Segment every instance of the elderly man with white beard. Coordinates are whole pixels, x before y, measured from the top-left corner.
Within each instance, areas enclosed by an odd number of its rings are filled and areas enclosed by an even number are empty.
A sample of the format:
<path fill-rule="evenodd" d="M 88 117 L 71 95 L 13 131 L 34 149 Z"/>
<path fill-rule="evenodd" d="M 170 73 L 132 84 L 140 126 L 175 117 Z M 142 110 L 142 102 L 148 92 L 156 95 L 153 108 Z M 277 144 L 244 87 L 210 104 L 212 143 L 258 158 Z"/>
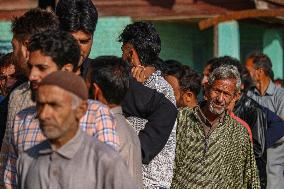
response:
<path fill-rule="evenodd" d="M 208 85 L 205 90 L 205 98 L 207 101 L 192 109 L 188 108 L 181 109 L 178 116 L 177 140 L 174 176 L 172 187 L 176 189 L 199 188 L 260 188 L 260 185 L 252 146 L 247 129 L 227 114 L 227 107 L 237 94 L 239 92 L 241 83 L 240 76 L 236 67 L 225 65 L 214 70 L 210 75 Z"/>

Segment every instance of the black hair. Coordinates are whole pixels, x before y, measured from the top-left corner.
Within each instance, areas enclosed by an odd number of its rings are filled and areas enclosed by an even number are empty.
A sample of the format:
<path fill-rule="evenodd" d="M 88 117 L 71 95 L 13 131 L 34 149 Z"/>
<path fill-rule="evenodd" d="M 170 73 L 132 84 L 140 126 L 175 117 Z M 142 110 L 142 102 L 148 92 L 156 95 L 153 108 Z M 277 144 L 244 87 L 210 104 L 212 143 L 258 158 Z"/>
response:
<path fill-rule="evenodd" d="M 199 93 L 201 89 L 201 83 L 202 79 L 200 75 L 194 70 L 188 66 L 186 65 L 184 65 L 179 62 L 175 60 L 167 60 L 166 62 L 165 60 L 166 67 L 165 65 L 166 68 L 164 72 L 165 75 L 171 75 L 177 78 L 178 79 L 181 90 L 185 91 L 189 90 L 195 94 L 197 96 Z"/>
<path fill-rule="evenodd" d="M 95 6 L 91 0 L 60 0 L 57 5 L 56 8 L 56 14 L 58 17 L 60 22 L 60 26 L 61 30 L 69 32 L 76 32 L 80 30 L 81 30 L 92 35 L 94 34 L 96 27 L 98 18 L 98 14 L 97 10 Z"/>
<path fill-rule="evenodd" d="M 231 65 L 236 67 L 240 75 L 242 83 L 244 86 L 244 91 L 246 91 L 250 89 L 250 88 L 254 86 L 253 81 L 249 73 L 245 67 L 240 63 L 240 61 L 235 58 L 228 56 L 224 56 L 222 57 L 214 58 L 210 59 L 207 63 L 207 65 L 211 65 L 210 72 L 210 73 L 217 68 L 223 65 Z"/>
<path fill-rule="evenodd" d="M 15 17 L 12 22 L 12 29 L 11 29 L 15 37 L 23 41 L 28 39 L 34 34 L 43 32 L 47 30 L 55 30 L 59 29 L 59 22 L 57 16 L 53 13 L 42 9 L 36 8 L 37 9 L 32 9 L 26 12 L 23 16 L 19 17 Z"/>
<path fill-rule="evenodd" d="M 5 54 L 2 56 L 0 54 L 0 68 L 5 68 L 11 65 L 14 65 L 13 56 L 12 52 Z"/>
<path fill-rule="evenodd" d="M 120 35 L 119 38 L 119 42 L 121 42 L 124 44 L 128 43 L 132 44 L 135 49 L 137 52 L 142 65 L 150 65 L 155 66 L 155 61 L 159 58 L 159 54 L 161 50 L 161 41 L 158 33 L 154 27 L 155 26 L 151 23 L 147 22 L 135 22 L 135 23 L 127 25 L 126 27 Z"/>
<path fill-rule="evenodd" d="M 164 69 L 162 69 L 163 75 L 171 75 L 176 77 L 177 78 L 181 78 L 181 72 L 182 64 L 179 62 L 175 60 L 167 60 L 165 61 L 164 62 Z"/>
<path fill-rule="evenodd" d="M 42 33 L 37 34 L 31 37 L 28 48 L 29 51 L 32 52 L 39 50 L 45 55 L 50 56 L 60 69 L 65 65 L 68 64 L 72 64 L 74 68 L 75 71 L 77 67 L 80 59 L 80 50 L 79 46 L 77 42 L 73 37 L 72 35 L 66 32 L 57 30 L 49 30 Z"/>
<path fill-rule="evenodd" d="M 211 73 L 213 70 L 221 66 L 222 65 L 231 65 L 235 66 L 238 70 L 239 73 L 243 73 L 242 72 L 244 68 L 241 64 L 239 60 L 235 58 L 228 56 L 224 56 L 220 57 L 216 57 L 209 60 L 208 60 L 206 65 L 211 65 L 209 72 Z"/>
<path fill-rule="evenodd" d="M 274 77 L 274 74 L 272 70 L 272 63 L 269 57 L 266 55 L 260 52 L 254 52 L 248 56 L 247 59 L 252 59 L 253 63 L 253 65 L 255 69 L 262 68 L 267 76 L 269 76 L 273 81 Z"/>
<path fill-rule="evenodd" d="M 120 58 L 113 56 L 101 56 L 91 61 L 89 68 L 88 77 L 91 83 L 96 83 L 100 88 L 101 89 L 104 96 L 108 103 L 119 105 L 121 103 L 125 96 L 129 87 L 130 72 L 126 63 L 127 62 L 124 62 L 122 58 Z"/>

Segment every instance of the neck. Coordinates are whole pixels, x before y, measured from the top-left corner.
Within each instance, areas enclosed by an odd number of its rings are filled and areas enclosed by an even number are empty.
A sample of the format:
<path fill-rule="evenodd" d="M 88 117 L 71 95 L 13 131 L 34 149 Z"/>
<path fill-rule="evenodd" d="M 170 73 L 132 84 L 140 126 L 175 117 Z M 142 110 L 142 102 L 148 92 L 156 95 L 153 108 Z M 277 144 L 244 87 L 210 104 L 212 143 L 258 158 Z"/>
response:
<path fill-rule="evenodd" d="M 68 131 L 65 135 L 57 139 L 49 139 L 51 143 L 52 148 L 56 150 L 59 149 L 71 140 L 76 134 L 79 128 L 79 125 L 78 122 L 76 127 L 72 127 L 72 129 Z"/>
<path fill-rule="evenodd" d="M 116 104 L 107 104 L 107 105 L 110 109 L 113 108 L 120 106 Z"/>
<path fill-rule="evenodd" d="M 269 85 L 271 79 L 268 77 L 264 77 L 263 79 L 259 81 L 256 85 L 256 88 L 259 92 L 261 96 L 264 96 L 267 89 Z"/>
<path fill-rule="evenodd" d="M 145 76 L 147 80 L 156 70 L 155 67 L 151 66 L 147 66 L 146 68 L 145 66 Z"/>

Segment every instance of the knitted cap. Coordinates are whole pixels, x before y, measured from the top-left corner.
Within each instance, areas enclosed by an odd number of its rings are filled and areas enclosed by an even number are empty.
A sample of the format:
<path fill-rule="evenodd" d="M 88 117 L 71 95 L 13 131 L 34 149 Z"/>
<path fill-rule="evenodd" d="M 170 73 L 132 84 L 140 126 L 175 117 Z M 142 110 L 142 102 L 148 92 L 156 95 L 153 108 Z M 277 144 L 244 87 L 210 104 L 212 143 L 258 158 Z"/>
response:
<path fill-rule="evenodd" d="M 65 90 L 74 94 L 79 97 L 83 100 L 87 100 L 88 98 L 88 92 L 87 87 L 83 79 L 75 74 L 71 72 L 61 71 L 57 71 L 52 73 L 47 76 L 41 81 L 40 86 L 45 85 L 52 85 L 57 86 Z"/>

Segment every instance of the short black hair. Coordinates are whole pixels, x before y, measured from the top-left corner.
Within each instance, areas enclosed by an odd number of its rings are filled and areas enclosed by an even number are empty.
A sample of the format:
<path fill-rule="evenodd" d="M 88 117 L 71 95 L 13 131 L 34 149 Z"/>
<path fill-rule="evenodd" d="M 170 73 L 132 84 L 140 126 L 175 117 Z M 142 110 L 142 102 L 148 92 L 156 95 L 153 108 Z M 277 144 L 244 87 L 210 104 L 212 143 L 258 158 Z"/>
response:
<path fill-rule="evenodd" d="M 272 63 L 269 57 L 263 53 L 259 52 L 254 52 L 250 54 L 247 58 L 248 59 L 252 59 L 254 68 L 262 68 L 267 76 L 268 76 L 272 79 L 274 78 L 274 74 L 272 70 Z"/>
<path fill-rule="evenodd" d="M 80 50 L 79 46 L 77 42 L 72 35 L 66 32 L 57 30 L 49 30 L 42 33 L 37 34 L 31 37 L 28 48 L 29 51 L 32 52 L 39 50 L 46 56 L 50 56 L 60 69 L 65 65 L 68 64 L 72 64 L 74 68 L 75 71 L 77 67 L 80 59 Z"/>
<path fill-rule="evenodd" d="M 60 0 L 57 5 L 56 8 L 56 14 L 58 17 L 60 22 L 60 26 L 61 30 L 69 32 L 76 32 L 80 30 L 81 30 L 92 35 L 94 34 L 96 27 L 98 18 L 98 14 L 97 10 L 95 6 L 91 0 Z"/>
<path fill-rule="evenodd" d="M 140 60 L 143 65 L 150 65 L 155 66 L 155 61 L 159 58 L 159 54 L 161 50 L 161 41 L 158 33 L 155 28 L 153 24 L 148 22 L 135 22 L 135 23 L 127 25 L 126 27 L 120 35 L 119 38 L 119 42 L 121 42 L 124 44 L 128 43 L 132 44 L 135 49 L 137 52 Z"/>
<path fill-rule="evenodd" d="M 172 59 L 164 61 L 164 69 L 162 70 L 163 74 L 163 75 L 167 76 L 165 75 L 170 75 L 174 76 L 179 79 L 180 77 L 181 79 L 181 74 L 182 70 L 181 70 L 183 65 L 179 62 L 175 60 L 170 60 Z"/>
<path fill-rule="evenodd" d="M 12 25 L 11 29 L 13 34 L 17 39 L 23 40 L 27 40 L 34 34 L 43 32 L 47 30 L 55 30 L 59 29 L 59 21 L 57 17 L 54 13 L 44 10 L 42 9 L 36 8 L 28 11 L 22 16 L 20 17 L 15 17 L 12 21 Z"/>
<path fill-rule="evenodd" d="M 201 83 L 202 79 L 200 75 L 194 70 L 188 66 L 181 63 L 175 60 L 167 60 L 166 62 L 165 60 L 166 68 L 164 74 L 167 75 L 171 75 L 177 78 L 178 79 L 181 90 L 186 91 L 188 90 L 192 92 L 197 96 L 199 93 L 201 89 Z"/>
<path fill-rule="evenodd" d="M 88 78 L 91 83 L 96 83 L 101 89 L 104 96 L 108 103 L 120 105 L 125 96 L 129 87 L 130 72 L 129 68 L 124 60 L 120 58 L 113 56 L 101 56 L 91 61 L 89 68 L 88 74 Z"/>
<path fill-rule="evenodd" d="M 246 91 L 250 89 L 253 85 L 253 82 L 248 71 L 247 70 L 240 62 L 240 61 L 235 58 L 228 56 L 224 56 L 222 57 L 214 58 L 210 59 L 207 63 L 207 65 L 211 65 L 210 73 L 217 68 L 223 65 L 231 65 L 236 67 L 240 75 L 242 83 L 244 86 L 244 91 Z"/>
<path fill-rule="evenodd" d="M 0 68 L 5 68 L 11 65 L 14 65 L 13 56 L 12 52 L 8 53 L 2 56 L 0 54 Z"/>
<path fill-rule="evenodd" d="M 239 60 L 230 56 L 224 56 L 220 57 L 215 57 L 209 60 L 208 60 L 206 65 L 211 65 L 210 69 L 210 73 L 217 68 L 223 65 L 231 65 L 235 66 L 238 70 L 239 73 L 243 73 L 242 72 L 244 68 L 241 64 Z"/>

